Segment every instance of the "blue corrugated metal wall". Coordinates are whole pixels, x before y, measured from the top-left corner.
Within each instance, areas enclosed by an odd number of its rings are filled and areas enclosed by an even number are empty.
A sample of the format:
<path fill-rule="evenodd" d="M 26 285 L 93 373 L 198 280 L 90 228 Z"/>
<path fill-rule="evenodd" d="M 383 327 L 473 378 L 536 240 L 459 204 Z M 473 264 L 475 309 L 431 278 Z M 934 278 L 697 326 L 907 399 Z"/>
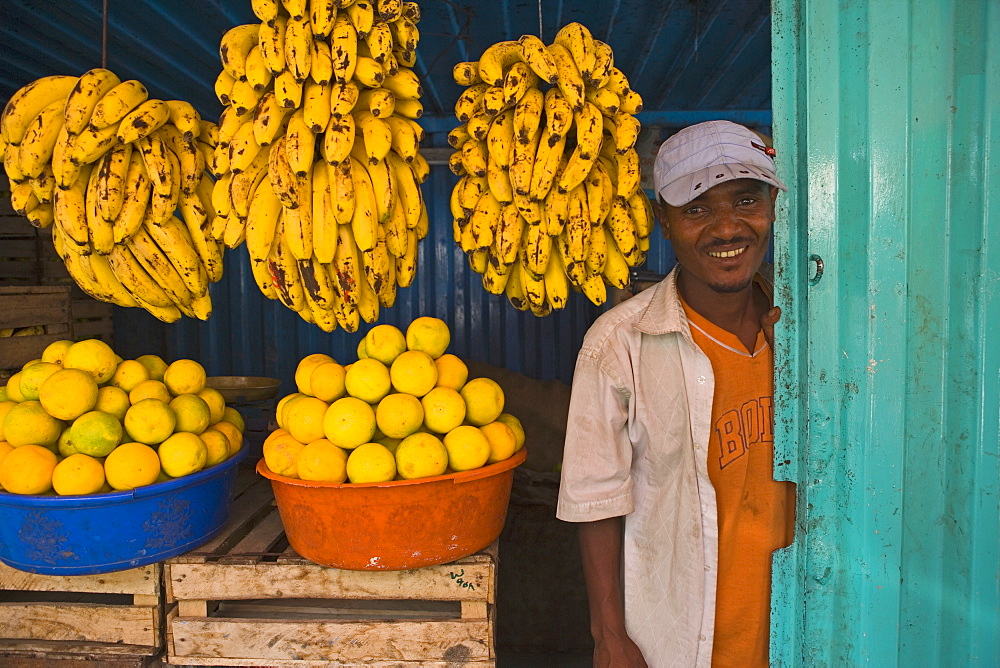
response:
<path fill-rule="evenodd" d="M 998 244 L 1000 175 L 994 146 L 1000 134 L 1000 5 L 993 0 L 774 1 L 774 123 L 780 166 L 793 189 L 780 216 L 791 223 L 778 229 L 779 299 L 786 309 L 779 331 L 776 443 L 776 469 L 800 485 L 796 544 L 778 555 L 774 583 L 772 652 L 777 666 L 998 666 L 1000 657 L 1000 277 L 991 260 Z M 825 262 L 823 277 L 810 288 L 813 253 Z"/>

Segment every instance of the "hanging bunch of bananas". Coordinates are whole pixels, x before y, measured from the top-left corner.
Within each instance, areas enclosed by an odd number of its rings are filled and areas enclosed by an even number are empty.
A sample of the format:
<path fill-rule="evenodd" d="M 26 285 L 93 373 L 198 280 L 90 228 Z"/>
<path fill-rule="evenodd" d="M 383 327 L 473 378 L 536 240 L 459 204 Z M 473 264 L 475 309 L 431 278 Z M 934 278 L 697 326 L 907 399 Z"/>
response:
<path fill-rule="evenodd" d="M 74 281 L 91 297 L 122 306 L 141 306 L 162 321 L 173 322 L 185 315 L 205 320 L 213 310 L 207 286 L 222 277 L 222 246 L 207 235 L 214 213 L 211 203 L 213 181 L 206 169 L 207 160 L 213 155 L 218 129 L 214 123 L 203 121 L 190 103 L 152 99 L 138 80 L 121 81 L 112 71 L 97 67 L 79 77 L 55 75 L 39 79 L 14 92 L 0 118 L 0 142 L 5 170 L 11 182 L 11 206 L 38 228 L 51 228 L 54 245 Z"/>
<path fill-rule="evenodd" d="M 218 214 L 211 234 L 231 249 L 246 242 L 256 283 L 265 296 L 275 299 L 327 332 L 339 326 L 353 333 L 362 321 L 377 321 L 380 308 L 394 305 L 397 287 L 409 287 L 416 273 L 418 241 L 428 234 L 428 218 L 420 187 L 430 169 L 418 148 L 424 132 L 416 120 L 422 114 L 421 87 L 414 70 L 418 38 L 419 6 L 398 0 L 252 0 L 252 9 L 261 22 L 233 27 L 222 38 L 220 53 L 223 69 L 216 81 L 216 95 L 226 107 L 220 119 L 218 141 L 210 167 L 218 177 L 212 197 Z"/>
<path fill-rule="evenodd" d="M 451 195 L 454 239 L 467 254 L 472 269 L 481 274 L 487 292 L 506 295 L 515 308 L 543 316 L 566 305 L 570 289 L 582 292 L 596 305 L 606 301 L 606 284 L 624 288 L 629 281 L 629 269 L 644 262 L 653 221 L 650 203 L 640 187 L 639 159 L 635 147 L 640 125 L 634 114 L 641 110 L 641 98 L 614 64 L 612 50 L 577 22 L 563 27 L 549 46 L 535 35 L 524 35 L 517 41 L 498 42 L 486 49 L 478 61 L 458 63 L 453 70 L 455 81 L 466 87 L 454 106 L 459 125 L 448 136 L 454 150 L 449 164 L 460 178 Z"/>

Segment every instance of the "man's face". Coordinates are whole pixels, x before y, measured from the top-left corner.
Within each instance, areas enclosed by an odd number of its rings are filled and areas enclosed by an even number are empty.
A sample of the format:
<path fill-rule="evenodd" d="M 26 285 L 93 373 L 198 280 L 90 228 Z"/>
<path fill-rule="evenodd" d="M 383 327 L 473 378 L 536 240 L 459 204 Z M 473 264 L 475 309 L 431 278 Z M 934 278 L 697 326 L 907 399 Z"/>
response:
<path fill-rule="evenodd" d="M 756 179 L 738 179 L 724 182 L 711 188 L 699 197 L 680 207 L 674 207 L 660 202 L 657 208 L 664 236 L 670 240 L 679 263 L 684 269 L 683 279 L 689 289 L 704 293 L 703 287 L 717 293 L 736 293 L 749 287 L 768 250 L 774 217 L 774 206 L 778 189 Z"/>

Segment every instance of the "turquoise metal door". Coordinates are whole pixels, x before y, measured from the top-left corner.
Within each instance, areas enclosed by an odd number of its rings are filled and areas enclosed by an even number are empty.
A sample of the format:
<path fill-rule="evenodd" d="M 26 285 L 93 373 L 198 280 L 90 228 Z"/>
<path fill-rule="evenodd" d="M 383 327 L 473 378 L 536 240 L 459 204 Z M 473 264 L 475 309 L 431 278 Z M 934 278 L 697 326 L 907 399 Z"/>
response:
<path fill-rule="evenodd" d="M 772 603 L 772 656 L 774 666 L 998 666 L 1000 655 L 1000 269 L 1000 3 L 993 0 L 773 0 L 774 132 L 780 171 L 792 190 L 782 201 L 776 240 L 778 302 L 785 308 L 778 335 L 776 402 L 776 476 L 798 483 L 798 518 L 795 544 L 776 555 Z"/>

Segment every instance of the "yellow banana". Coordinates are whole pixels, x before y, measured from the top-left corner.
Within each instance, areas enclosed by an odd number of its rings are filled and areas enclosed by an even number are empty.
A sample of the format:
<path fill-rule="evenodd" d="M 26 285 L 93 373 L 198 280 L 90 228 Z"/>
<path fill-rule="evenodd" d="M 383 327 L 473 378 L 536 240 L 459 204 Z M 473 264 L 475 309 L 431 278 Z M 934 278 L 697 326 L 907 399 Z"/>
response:
<path fill-rule="evenodd" d="M 80 167 L 69 158 L 75 136 L 70 134 L 64 124 L 58 134 L 50 161 L 56 186 L 64 189 L 68 187 L 76 180 Z M 17 153 L 16 147 L 8 147 L 8 152 L 14 154 L 7 157 L 5 164 L 6 170 L 12 182 L 17 182 L 11 175 L 11 166 L 15 163 L 14 157 Z"/>
<path fill-rule="evenodd" d="M 484 91 L 482 99 L 482 109 L 486 116 L 492 119 L 498 114 L 510 106 L 506 102 L 503 86 L 490 86 Z"/>
<path fill-rule="evenodd" d="M 11 208 L 20 215 L 25 215 L 39 205 L 39 201 L 33 190 L 31 185 L 28 181 L 24 181 L 16 185 L 11 190 Z"/>
<path fill-rule="evenodd" d="M 499 225 L 491 250 L 497 266 L 502 269 L 511 266 L 517 259 L 525 229 L 525 221 L 515 206 L 509 205 L 502 207 Z"/>
<path fill-rule="evenodd" d="M 453 79 L 458 85 L 465 86 L 471 86 L 480 83 L 483 81 L 479 74 L 479 65 L 478 61 L 467 61 L 460 62 L 453 66 Z"/>
<path fill-rule="evenodd" d="M 100 99 L 109 91 L 122 81 L 110 70 L 103 68 L 92 68 L 81 76 L 66 98 L 64 113 L 65 124 L 69 134 L 77 134 L 83 130 L 89 122 L 94 109 Z"/>
<path fill-rule="evenodd" d="M 288 20 L 288 16 L 280 13 L 271 21 L 263 22 L 259 25 L 258 41 L 261 57 L 271 72 L 273 77 L 276 77 L 285 70 L 285 33 Z"/>
<path fill-rule="evenodd" d="M 573 108 L 562 95 L 557 88 L 551 88 L 545 93 L 544 102 L 544 110 L 547 127 L 549 131 L 549 142 L 551 146 L 564 137 L 570 128 L 574 118 Z"/>
<path fill-rule="evenodd" d="M 604 119 L 604 124 L 605 130 L 609 132 L 614 139 L 615 148 L 618 153 L 623 153 L 630 149 L 635 147 L 641 127 L 639 121 L 633 115 L 622 112 L 618 112 Z"/>
<path fill-rule="evenodd" d="M 568 273 L 574 268 L 570 265 L 577 264 L 582 268 L 587 256 L 589 245 L 589 239 L 591 235 L 591 225 L 587 208 L 587 202 L 585 190 L 582 184 L 569 191 L 569 197 L 567 213 L 568 217 L 565 229 L 567 235 L 569 255 L 564 257 Z"/>
<path fill-rule="evenodd" d="M 349 225 L 341 225 L 336 228 L 336 241 L 334 258 L 328 269 L 336 289 L 340 294 L 344 302 L 357 307 L 361 300 L 361 291 L 364 286 L 371 289 L 362 273 L 360 253 L 354 240 L 353 233 Z M 377 314 L 377 300 L 375 300 L 375 313 Z"/>
<path fill-rule="evenodd" d="M 510 267 L 508 278 L 505 288 L 505 294 L 512 306 L 519 310 L 523 311 L 528 309 L 528 302 L 525 295 L 521 280 L 521 275 L 522 271 L 519 262 Z"/>
<path fill-rule="evenodd" d="M 102 219 L 111 223 L 117 219 L 119 215 L 125 200 L 125 194 L 128 184 L 126 180 L 132 164 L 131 158 L 133 151 L 132 144 L 120 144 L 104 155 L 96 165 L 97 181 L 96 193 L 97 197 L 96 205 L 98 213 Z"/>
<path fill-rule="evenodd" d="M 569 281 L 564 269 L 561 254 L 557 251 L 553 251 L 543 277 L 546 299 L 553 310 L 558 310 L 564 308 L 568 302 L 569 286 Z"/>
<path fill-rule="evenodd" d="M 338 117 L 348 115 L 355 107 L 360 95 L 358 85 L 351 81 L 334 83 L 331 92 L 331 114 Z"/>
<path fill-rule="evenodd" d="M 524 231 L 522 250 L 523 254 L 521 260 L 525 269 L 536 279 L 543 276 L 550 260 L 552 245 L 552 239 L 543 224 L 527 225 Z"/>
<path fill-rule="evenodd" d="M 535 35 L 525 34 L 518 40 L 521 47 L 521 58 L 540 79 L 550 84 L 556 83 L 558 74 L 555 64 L 543 41 Z"/>
<path fill-rule="evenodd" d="M 619 111 L 628 114 L 636 114 L 641 112 L 643 108 L 642 96 L 634 90 L 628 89 L 620 98 Z"/>
<path fill-rule="evenodd" d="M 298 260 L 299 273 L 305 295 L 314 304 L 324 310 L 332 310 L 334 298 L 334 288 L 327 268 L 321 264 L 313 257 Z"/>
<path fill-rule="evenodd" d="M 39 202 L 41 204 L 51 203 L 55 187 L 55 179 L 51 164 L 46 164 L 41 173 L 36 177 L 27 178 L 27 181 Z"/>
<path fill-rule="evenodd" d="M 649 237 L 655 224 L 652 207 L 649 198 L 641 188 L 627 198 L 636 234 L 641 238 Z"/>
<path fill-rule="evenodd" d="M 612 201 L 615 194 L 615 186 L 602 161 L 596 161 L 584 182 L 588 204 L 588 208 L 591 224 L 596 226 L 602 223 L 610 212 Z"/>
<path fill-rule="evenodd" d="M 624 257 L 629 266 L 636 266 L 639 252 L 638 239 L 627 201 L 621 197 L 615 197 L 612 203 L 611 211 L 605 221 L 604 225 L 611 235 L 617 247 Z"/>
<path fill-rule="evenodd" d="M 454 152 L 449 156 L 448 165 L 449 169 L 457 176 L 461 177 L 468 174 L 464 164 L 464 160 L 462 151 L 461 149 Z M 472 142 L 476 140 L 468 140 Z"/>
<path fill-rule="evenodd" d="M 392 142 L 392 133 L 390 128 L 384 120 L 375 117 L 370 111 L 361 110 L 352 111 L 357 127 L 361 130 L 369 163 L 374 163 L 385 158 L 386 154 L 391 150 Z"/>
<path fill-rule="evenodd" d="M 343 84 L 351 81 L 356 71 L 358 60 L 358 46 L 359 34 L 346 12 L 338 13 L 330 37 L 331 53 L 333 64 L 333 77 L 336 82 Z"/>
<path fill-rule="evenodd" d="M 426 159 L 422 154 L 418 152 L 411 163 L 411 168 L 418 183 L 423 183 L 428 178 L 430 171 L 430 166 Z"/>
<path fill-rule="evenodd" d="M 489 250 L 486 248 L 477 248 L 467 253 L 467 258 L 471 269 L 478 274 L 484 274 L 489 266 Z"/>
<path fill-rule="evenodd" d="M 187 228 L 180 219 L 171 216 L 160 225 L 144 225 L 143 230 L 158 247 L 176 271 L 195 299 L 207 293 L 209 283 L 207 271 L 195 247 L 194 242 Z"/>
<path fill-rule="evenodd" d="M 286 22 L 284 45 L 286 70 L 291 72 L 297 82 L 304 82 L 311 70 L 312 56 L 312 34 L 308 16 L 297 17 L 293 16 Z"/>
<path fill-rule="evenodd" d="M 587 86 L 585 93 L 585 98 L 587 102 L 596 106 L 603 116 L 608 117 L 616 113 L 620 104 L 620 99 L 617 94 L 607 88 L 595 88 Z"/>
<path fill-rule="evenodd" d="M 188 288 L 175 268 L 166 257 L 163 250 L 151 239 L 145 226 L 139 229 L 127 245 L 138 263 L 149 275 L 170 299 L 184 314 L 193 313 L 189 306 L 194 301 L 194 296 Z M 207 290 L 207 281 L 205 288 Z"/>
<path fill-rule="evenodd" d="M 504 105 L 513 106 L 530 90 L 537 90 L 539 78 L 526 62 L 517 62 L 512 64 L 505 75 L 502 88 Z"/>
<path fill-rule="evenodd" d="M 462 124 L 449 131 L 447 138 L 448 143 L 452 148 L 459 149 L 471 136 L 467 128 L 466 124 Z"/>
<path fill-rule="evenodd" d="M 262 94 L 270 85 L 274 75 L 265 59 L 259 43 L 253 46 L 246 59 L 245 64 L 245 80 L 258 95 Z M 232 98 L 232 92 L 230 89 L 230 98 Z"/>
<path fill-rule="evenodd" d="M 290 116 L 285 135 L 285 151 L 289 166 L 296 176 L 304 176 L 311 171 L 315 156 L 315 135 L 305 121 L 303 108 L 299 108 Z"/>
<path fill-rule="evenodd" d="M 499 228 L 501 209 L 501 205 L 492 192 L 488 191 L 483 194 L 469 218 L 468 226 L 471 230 L 472 240 L 475 248 L 487 248 L 492 245 L 496 232 Z"/>
<path fill-rule="evenodd" d="M 217 76 L 214 82 L 213 86 L 216 97 L 223 106 L 228 106 L 230 102 L 230 93 L 236 80 L 231 74 L 223 69 Z"/>
<path fill-rule="evenodd" d="M 283 206 L 287 208 L 294 208 L 298 206 L 300 201 L 296 179 L 288 162 L 285 147 L 285 136 L 281 135 L 271 146 L 269 156 L 268 171 L 274 191 L 281 201 Z"/>
<path fill-rule="evenodd" d="M 398 21 L 402 16 L 403 9 L 401 0 L 376 0 L 376 9 L 378 17 L 384 22 L 388 23 Z"/>
<path fill-rule="evenodd" d="M 499 166 L 491 157 L 488 161 L 486 169 L 486 175 L 490 190 L 501 204 L 511 204 L 514 200 L 513 188 L 510 180 L 508 171 Z"/>
<path fill-rule="evenodd" d="M 585 101 L 582 109 L 575 114 L 574 121 L 576 132 L 576 141 L 579 148 L 581 159 L 588 160 L 596 157 L 600 150 L 603 133 L 603 117 L 600 111 L 594 104 Z"/>
<path fill-rule="evenodd" d="M 616 93 L 620 98 L 625 96 L 631 90 L 628 79 L 621 70 L 616 67 L 612 66 L 609 71 L 606 87 Z"/>
<path fill-rule="evenodd" d="M 355 197 L 355 203 L 351 223 L 352 229 L 356 243 L 362 252 L 371 251 L 377 243 L 378 228 L 376 196 L 373 190 L 371 178 L 364 164 L 351 157 L 351 174 Z"/>
<path fill-rule="evenodd" d="M 286 69 L 276 75 L 273 82 L 275 95 L 278 101 L 279 105 L 292 109 L 298 108 L 301 104 L 303 88 L 303 83 L 296 80 L 292 71 Z"/>
<path fill-rule="evenodd" d="M 456 118 L 463 123 L 467 123 L 474 114 L 482 109 L 483 105 L 483 95 L 491 86 L 486 83 L 478 83 L 467 87 L 459 96 L 454 106 Z"/>
<path fill-rule="evenodd" d="M 229 99 L 230 108 L 234 111 L 237 116 L 243 117 L 257 107 L 261 93 L 246 79 L 237 79 L 230 92 Z"/>
<path fill-rule="evenodd" d="M 585 85 L 580 71 L 570 52 L 563 44 L 553 43 L 547 47 L 556 65 L 558 76 L 556 84 L 561 94 L 575 111 L 582 108 L 585 97 Z"/>
<path fill-rule="evenodd" d="M 398 187 L 395 183 L 393 172 L 385 158 L 374 162 L 363 163 L 364 155 L 356 150 L 353 156 L 359 163 L 364 164 L 372 184 L 374 196 L 376 220 L 381 224 L 386 222 L 392 213 L 392 208 Z"/>
<path fill-rule="evenodd" d="M 537 88 L 532 88 L 518 101 L 515 107 L 513 118 L 513 131 L 519 142 L 523 144 L 530 143 L 537 131 L 542 117 L 543 104 L 545 99 L 545 94 Z"/>
<path fill-rule="evenodd" d="M 277 16 L 282 6 L 279 0 L 250 0 L 251 8 L 255 15 L 263 22 L 269 22 L 274 20 Z"/>
<path fill-rule="evenodd" d="M 519 140 L 513 144 L 511 161 L 509 169 L 511 182 L 516 193 L 520 195 L 529 196 L 533 167 L 542 132 L 540 127 L 536 126 L 534 133 L 529 137 L 529 141 L 525 143 Z"/>
<path fill-rule="evenodd" d="M 629 285 L 631 278 L 629 265 L 619 249 L 607 227 L 602 227 L 600 233 L 605 238 L 606 258 L 602 274 L 607 284 L 620 289 L 624 289 Z"/>
<path fill-rule="evenodd" d="M 103 297 L 96 297 L 103 301 L 107 301 L 123 307 L 134 307 L 140 305 L 124 286 L 115 274 L 109 262 L 107 257 L 94 254 L 89 256 L 78 256 L 79 265 L 86 266 L 85 273 L 96 281 L 96 289 L 103 293 Z"/>
<path fill-rule="evenodd" d="M 175 305 L 171 298 L 138 261 L 128 245 L 115 245 L 107 258 L 115 275 L 132 296 L 141 303 L 147 303 L 156 307 L 169 307 Z"/>
<path fill-rule="evenodd" d="M 482 81 L 494 86 L 502 86 L 506 70 L 514 63 L 522 60 L 520 44 L 512 39 L 495 43 L 485 49 L 478 62 L 478 72 Z"/>
<path fill-rule="evenodd" d="M 18 166 L 24 178 L 32 178 L 40 176 L 50 162 L 54 148 L 64 123 L 63 111 L 65 106 L 65 100 L 57 99 L 42 110 L 29 123 L 20 144 L 12 149 L 18 151 Z"/>
<path fill-rule="evenodd" d="M 119 143 L 129 144 L 149 134 L 167 122 L 170 116 L 170 110 L 167 104 L 162 100 L 148 99 L 126 115 L 120 122 L 117 134 Z"/>
<path fill-rule="evenodd" d="M 168 150 L 172 151 L 179 161 L 180 171 L 179 175 L 181 192 L 189 195 L 194 193 L 202 179 L 206 168 L 204 156 L 198 148 L 196 140 L 187 140 L 174 125 L 167 123 L 155 131 L 163 138 Z"/>
<path fill-rule="evenodd" d="M 310 79 L 323 85 L 327 85 L 332 83 L 334 77 L 333 68 L 333 63 L 331 47 L 327 41 L 313 39 L 310 43 L 311 54 Z"/>
<path fill-rule="evenodd" d="M 395 114 L 408 119 L 419 119 L 423 113 L 423 105 L 421 101 L 416 99 L 397 99 L 395 104 L 394 111 Z"/>
<path fill-rule="evenodd" d="M 284 238 L 289 251 L 296 260 L 306 260 L 312 256 L 312 188 L 311 171 L 304 177 L 296 177 L 296 188 L 299 199 L 297 208 L 287 210 L 284 215 Z"/>
<path fill-rule="evenodd" d="M 486 258 L 486 264 L 482 276 L 482 283 L 485 290 L 491 294 L 503 294 L 508 280 L 512 271 L 512 266 L 508 265 L 504 266 L 496 264 L 493 256 L 484 250 Z"/>
<path fill-rule="evenodd" d="M 253 122 L 253 138 L 260 147 L 271 145 L 275 138 L 284 132 L 293 109 L 280 105 L 273 90 L 269 90 L 263 94 L 254 113 Z"/>
<path fill-rule="evenodd" d="M 410 67 L 411 68 L 415 66 L 417 61 L 416 52 L 403 50 L 397 46 L 393 50 L 392 54 L 400 66 Z"/>
<path fill-rule="evenodd" d="M 330 264 L 333 260 L 336 249 L 338 224 L 334 217 L 335 209 L 329 175 L 330 169 L 327 163 L 323 160 L 317 160 L 313 166 L 311 183 L 312 233 L 312 244 L 313 254 L 320 263 Z"/>
<path fill-rule="evenodd" d="M 322 154 L 325 160 L 332 165 L 336 165 L 345 161 L 351 153 L 355 141 L 356 125 L 353 114 L 348 113 L 343 115 L 332 115 L 323 137 Z"/>
<path fill-rule="evenodd" d="M 301 18 L 308 14 L 308 8 L 309 0 L 280 0 L 283 7 L 288 14 L 295 18 Z"/>
<path fill-rule="evenodd" d="M 111 225 L 115 243 L 119 244 L 129 240 L 142 223 L 149 205 L 149 197 L 153 187 L 146 173 L 146 166 L 143 162 L 141 151 L 133 150 L 128 162 L 128 168 L 125 173 L 125 196 L 122 201 L 122 205 Z"/>
<path fill-rule="evenodd" d="M 410 229 L 406 231 L 407 238 L 406 245 L 406 252 L 401 256 L 395 258 L 395 270 L 396 284 L 402 288 L 409 287 L 416 276 L 418 252 L 418 237 L 416 229 Z"/>
<path fill-rule="evenodd" d="M 248 253 L 252 262 L 257 263 L 265 261 L 271 253 L 275 239 L 278 222 L 283 206 L 271 186 L 270 177 L 266 174 L 254 190 L 245 223 L 245 241 Z"/>
<path fill-rule="evenodd" d="M 423 90 L 418 77 L 414 71 L 407 67 L 400 67 L 394 74 L 385 77 L 382 83 L 382 86 L 392 92 L 397 99 L 417 99 L 423 96 Z"/>
<path fill-rule="evenodd" d="M 420 33 L 416 23 L 407 17 L 403 16 L 396 20 L 388 23 L 391 29 L 393 40 L 400 49 L 406 52 L 415 53 L 420 39 Z"/>
<path fill-rule="evenodd" d="M 345 14 L 358 34 L 358 39 L 363 40 L 374 24 L 375 16 L 373 3 L 369 0 L 358 0 L 346 6 L 342 5 L 341 6 Z"/>
<path fill-rule="evenodd" d="M 477 177 L 485 177 L 487 174 L 487 168 L 488 152 L 486 146 L 486 142 L 481 142 L 474 139 L 470 139 L 462 146 L 462 161 L 466 172 Z"/>
<path fill-rule="evenodd" d="M 551 236 L 556 236 L 562 232 L 568 219 L 568 193 L 563 193 L 556 187 L 551 187 L 544 201 L 544 212 L 543 219 Z M 566 163 L 564 158 L 560 163 L 553 181 L 557 181 Z"/>
<path fill-rule="evenodd" d="M 337 165 L 327 165 L 328 177 L 334 209 L 331 213 L 332 219 L 339 225 L 349 225 L 353 217 L 355 204 L 354 186 L 351 174 L 352 164 L 351 160 L 345 160 Z"/>
<path fill-rule="evenodd" d="M 373 59 L 380 64 L 385 63 L 387 57 L 391 54 L 393 47 L 393 37 L 392 32 L 388 24 L 382 21 L 379 21 L 374 23 L 368 33 L 365 35 L 364 40 L 366 46 Z"/>
<path fill-rule="evenodd" d="M 395 106 L 395 97 L 392 92 L 385 88 L 366 89 L 359 92 L 358 99 L 355 108 L 368 110 L 375 116 L 382 119 L 386 119 L 393 113 Z"/>
<path fill-rule="evenodd" d="M 235 176 L 230 170 L 214 181 L 211 193 L 211 208 L 219 215 L 227 217 L 232 207 L 232 203 L 229 194 L 232 180 Z M 200 224 L 204 221 L 199 221 Z"/>
<path fill-rule="evenodd" d="M 332 30 L 337 14 L 337 7 L 334 0 L 309 0 L 309 13 L 311 30 L 315 41 L 319 41 L 323 40 L 329 36 Z"/>
<path fill-rule="evenodd" d="M 88 164 L 81 168 L 76 180 L 67 188 L 55 190 L 53 203 L 54 209 L 55 223 L 64 234 L 68 248 L 77 253 L 91 253 L 89 230 L 86 211 L 86 193 L 93 167 Z"/>
<path fill-rule="evenodd" d="M 181 191 L 181 169 L 178 157 L 171 151 L 167 149 L 167 159 L 170 166 L 171 179 L 169 183 L 165 182 L 159 187 L 154 183 L 152 189 L 151 200 L 148 217 L 152 220 L 154 224 L 158 224 L 174 213 L 179 204 Z"/>
<path fill-rule="evenodd" d="M 402 15 L 410 20 L 415 24 L 419 23 L 421 18 L 421 13 L 419 4 L 417 2 L 408 0 L 403 0 L 402 5 Z"/>
<path fill-rule="evenodd" d="M 611 72 L 614 66 L 614 59 L 612 47 L 601 40 L 593 39 L 595 61 L 594 66 L 589 79 L 589 83 L 596 89 L 604 88 L 609 82 L 611 77 Z M 610 91 L 615 93 L 617 97 L 618 93 L 615 91 Z"/>
<path fill-rule="evenodd" d="M 255 22 L 250 24 L 238 25 L 226 31 L 221 38 L 219 51 L 221 63 L 225 70 L 238 80 L 245 77 L 245 63 L 248 55 L 254 45 L 258 44 L 260 24 Z"/>
<path fill-rule="evenodd" d="M 557 188 L 562 192 L 569 192 L 581 185 L 591 170 L 598 157 L 596 153 L 587 158 L 583 157 L 582 153 L 583 149 L 578 144 L 568 159 L 566 166 L 556 183 Z"/>
<path fill-rule="evenodd" d="M 148 92 L 145 86 L 139 81 L 132 79 L 123 82 L 115 86 L 102 96 L 95 106 L 88 125 L 93 128 L 99 130 L 118 123 L 130 112 L 148 99 Z"/>
<path fill-rule="evenodd" d="M 100 178 L 100 166 L 95 166 L 91 173 L 85 195 L 86 199 L 85 208 L 91 247 L 97 254 L 106 255 L 114 244 L 114 239 L 112 223 L 103 219 L 98 210 L 99 198 L 98 189 Z"/>
<path fill-rule="evenodd" d="M 40 78 L 17 90 L 9 99 L 0 118 L 0 133 L 7 145 L 19 145 L 23 138 L 31 121 L 44 109 L 57 100 L 65 101 L 78 82 L 78 77 L 55 75 Z"/>
<path fill-rule="evenodd" d="M 231 206 L 230 213 L 235 212 L 238 217 L 245 219 L 249 214 L 250 202 L 254 192 L 267 174 L 273 147 L 262 148 L 245 170 L 234 174 L 229 184 L 229 198 Z"/>
<path fill-rule="evenodd" d="M 512 269 L 520 268 L 520 274 L 519 276 L 524 295 L 529 307 L 535 315 L 543 315 L 542 310 L 549 306 L 546 299 L 544 278 L 541 276 L 534 276 L 526 267 L 523 262 L 519 262 Z"/>
<path fill-rule="evenodd" d="M 621 197 L 627 198 L 634 194 L 639 187 L 641 178 L 638 153 L 633 147 L 624 152 L 616 155 L 617 173 L 616 194 Z"/>
<path fill-rule="evenodd" d="M 405 215 L 399 202 L 398 191 L 394 192 L 388 219 L 384 223 L 386 235 L 386 246 L 389 253 L 396 259 L 407 255 L 409 238 Z"/>
<path fill-rule="evenodd" d="M 254 133 L 254 124 L 248 120 L 238 127 L 236 132 L 229 141 L 228 148 L 228 161 L 229 171 L 237 174 L 248 168 L 263 148 L 256 141 Z"/>
<path fill-rule="evenodd" d="M 356 58 L 354 74 L 355 79 L 363 85 L 370 88 L 380 87 L 385 79 L 385 72 L 381 64 L 370 57 L 363 55 L 359 52 Z"/>
<path fill-rule="evenodd" d="M 274 286 L 267 261 L 251 258 L 250 265 L 251 271 L 254 281 L 258 288 L 265 297 L 271 300 L 278 300 L 278 294 Z"/>
<path fill-rule="evenodd" d="M 589 79 L 594 71 L 597 57 L 594 40 L 588 28 L 577 22 L 573 22 L 566 25 L 557 32 L 554 39 L 554 43 L 564 47 L 571 55 L 581 74 L 584 79 Z"/>
<path fill-rule="evenodd" d="M 539 140 L 536 156 L 532 166 L 531 179 L 528 191 L 528 197 L 533 200 L 538 201 L 544 200 L 552 187 L 555 177 L 564 154 L 567 138 L 564 136 L 551 145 L 548 126 L 546 126 Z"/>
<path fill-rule="evenodd" d="M 214 145 L 217 139 L 218 128 L 214 123 L 203 121 L 200 115 L 191 103 L 181 100 L 166 100 L 166 104 L 169 112 L 169 121 L 181 132 L 185 139 L 199 138 L 207 143 Z M 212 139 L 213 135 L 216 139 Z"/>
<path fill-rule="evenodd" d="M 276 241 L 268 260 L 268 264 L 279 299 L 285 306 L 294 311 L 299 312 L 307 307 L 298 269 L 297 263 L 284 244 L 283 239 L 284 217 L 288 209 L 283 209 L 276 232 Z"/>
<path fill-rule="evenodd" d="M 117 143 L 117 123 L 95 130 L 91 124 L 80 133 L 71 137 L 68 156 L 71 161 L 79 165 L 91 163 L 95 161 L 108 150 Z"/>
<path fill-rule="evenodd" d="M 405 162 L 410 164 L 419 151 L 419 145 L 423 135 L 419 125 L 409 119 L 390 115 L 383 120 L 388 124 L 391 134 L 391 149 Z"/>
<path fill-rule="evenodd" d="M 602 274 L 607 260 L 608 252 L 606 236 L 601 231 L 600 227 L 592 225 L 592 232 L 588 241 L 588 250 L 585 265 L 588 274 Z"/>

